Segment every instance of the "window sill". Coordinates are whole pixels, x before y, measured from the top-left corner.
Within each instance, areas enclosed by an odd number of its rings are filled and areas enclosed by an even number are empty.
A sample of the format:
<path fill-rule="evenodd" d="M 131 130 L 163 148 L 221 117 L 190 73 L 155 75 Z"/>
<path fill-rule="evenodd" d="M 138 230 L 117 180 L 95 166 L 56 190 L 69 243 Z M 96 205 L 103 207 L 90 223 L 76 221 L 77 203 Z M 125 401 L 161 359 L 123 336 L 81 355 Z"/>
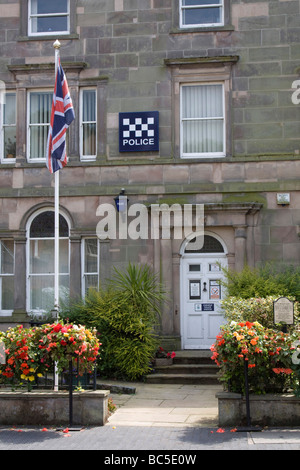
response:
<path fill-rule="evenodd" d="M 58 34 L 49 35 L 45 35 L 37 36 L 39 35 L 33 36 L 21 36 L 16 40 L 19 42 L 31 41 L 50 40 L 59 39 L 64 40 L 75 39 L 79 39 L 79 35 L 74 33 L 61 34 L 57 33 Z"/>
<path fill-rule="evenodd" d="M 195 27 L 179 28 L 174 28 L 170 30 L 170 34 L 176 34 L 197 33 L 201 32 L 228 31 L 234 31 L 235 27 L 232 25 L 222 25 L 218 26 L 199 26 Z"/>
<path fill-rule="evenodd" d="M 226 155 L 210 155 L 206 154 L 208 155 L 192 156 L 182 156 L 178 158 L 182 161 L 197 162 L 209 161 L 210 162 L 223 161 L 226 157 Z"/>

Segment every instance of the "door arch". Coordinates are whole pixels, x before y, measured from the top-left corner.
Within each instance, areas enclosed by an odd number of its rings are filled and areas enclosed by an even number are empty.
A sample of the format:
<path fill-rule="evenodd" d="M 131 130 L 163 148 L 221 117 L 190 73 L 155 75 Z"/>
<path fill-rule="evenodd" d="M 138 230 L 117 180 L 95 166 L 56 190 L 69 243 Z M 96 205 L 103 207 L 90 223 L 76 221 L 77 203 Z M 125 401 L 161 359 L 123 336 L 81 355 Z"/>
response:
<path fill-rule="evenodd" d="M 224 296 L 224 289 L 221 283 L 224 277 L 222 269 L 227 267 L 227 249 L 225 244 L 219 236 L 211 232 L 205 232 L 204 237 L 195 244 L 195 238 L 187 240 L 182 244 L 181 251 L 181 263 L 180 272 L 181 282 L 181 335 L 182 349 L 209 349 L 214 342 L 216 337 L 220 330 L 220 326 L 224 323 L 224 316 L 222 312 L 220 302 Z"/>

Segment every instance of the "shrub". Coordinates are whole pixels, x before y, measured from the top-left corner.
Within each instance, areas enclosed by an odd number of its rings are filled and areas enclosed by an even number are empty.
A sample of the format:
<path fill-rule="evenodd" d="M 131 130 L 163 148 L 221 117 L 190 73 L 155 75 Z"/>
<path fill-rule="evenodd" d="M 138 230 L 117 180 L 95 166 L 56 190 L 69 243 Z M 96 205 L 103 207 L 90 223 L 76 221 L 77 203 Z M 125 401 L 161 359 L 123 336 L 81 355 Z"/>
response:
<path fill-rule="evenodd" d="M 220 368 L 220 379 L 232 392 L 245 393 L 244 366 L 244 361 L 246 361 L 248 368 L 248 374 L 249 390 L 254 393 L 283 392 L 296 387 L 296 377 L 293 371 L 292 356 L 294 349 L 293 343 L 294 343 L 296 336 L 290 335 L 267 328 L 265 328 L 257 322 L 237 322 L 233 321 L 221 327 L 221 333 L 217 336 L 215 344 L 211 348 L 213 353 L 212 358 Z"/>
<path fill-rule="evenodd" d="M 227 321 L 237 321 L 235 322 L 243 321 L 258 322 L 268 328 L 276 328 L 280 329 L 282 325 L 274 326 L 273 303 L 279 297 L 273 296 L 269 296 L 265 298 L 252 298 L 246 299 L 238 297 L 228 297 L 224 300 L 220 302 L 225 313 L 225 317 Z M 294 302 L 294 328 L 298 325 L 300 312 L 299 309 L 299 302 Z M 292 332 L 293 327 L 289 327 Z M 294 300 L 292 297 L 290 300 Z"/>
<path fill-rule="evenodd" d="M 113 276 L 106 289 L 90 290 L 87 294 L 85 299 L 73 306 L 68 312 L 64 312 L 64 316 L 68 316 L 72 321 L 81 322 L 97 329 L 101 334 L 100 338 L 103 345 L 103 351 L 100 362 L 100 373 L 104 376 L 122 378 L 132 380 L 140 379 L 151 370 L 151 360 L 158 346 L 155 332 L 155 328 L 159 320 L 159 306 L 164 297 L 164 293 L 156 276 L 152 273 L 150 268 L 146 265 L 140 267 L 129 264 L 126 271 L 122 272 L 116 269 Z"/>
<path fill-rule="evenodd" d="M 226 288 L 228 296 L 239 297 L 246 299 L 249 298 L 260 297 L 265 298 L 269 296 L 273 296 L 277 297 L 283 296 L 292 297 L 300 302 L 300 270 L 299 266 L 288 265 L 282 264 L 268 263 L 262 267 L 256 268 L 251 268 L 247 265 L 240 273 L 227 268 L 222 268 L 225 275 L 224 284 Z"/>

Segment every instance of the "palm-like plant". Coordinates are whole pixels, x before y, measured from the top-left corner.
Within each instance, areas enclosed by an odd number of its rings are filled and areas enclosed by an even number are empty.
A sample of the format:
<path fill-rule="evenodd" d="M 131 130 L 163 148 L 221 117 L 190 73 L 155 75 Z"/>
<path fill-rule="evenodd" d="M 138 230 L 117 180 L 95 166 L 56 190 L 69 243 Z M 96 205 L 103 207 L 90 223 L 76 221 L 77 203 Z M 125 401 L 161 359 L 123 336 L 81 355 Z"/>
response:
<path fill-rule="evenodd" d="M 125 302 L 129 302 L 139 313 L 141 320 L 148 321 L 156 323 L 159 317 L 161 309 L 161 304 L 166 298 L 166 293 L 164 288 L 158 277 L 158 275 L 153 273 L 149 265 L 133 265 L 130 262 L 125 272 L 114 268 L 114 274 L 110 282 L 110 287 L 114 290 L 116 297 L 121 297 Z"/>

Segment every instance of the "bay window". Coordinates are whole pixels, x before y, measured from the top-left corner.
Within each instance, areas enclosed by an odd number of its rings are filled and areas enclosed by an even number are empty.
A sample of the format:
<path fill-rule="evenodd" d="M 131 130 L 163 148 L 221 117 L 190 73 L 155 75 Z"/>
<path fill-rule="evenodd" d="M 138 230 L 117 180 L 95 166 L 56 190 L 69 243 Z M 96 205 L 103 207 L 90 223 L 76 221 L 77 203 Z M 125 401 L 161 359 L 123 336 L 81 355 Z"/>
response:
<path fill-rule="evenodd" d="M 40 161 L 46 158 L 46 151 L 52 104 L 53 92 L 47 91 L 30 91 L 28 97 L 28 142 L 27 153 L 29 161 Z"/>
<path fill-rule="evenodd" d="M 80 99 L 81 107 L 80 134 L 80 156 L 82 160 L 95 160 L 97 153 L 97 116 L 96 89 L 81 89 Z"/>
<path fill-rule="evenodd" d="M 99 285 L 99 242 L 98 238 L 84 238 L 82 241 L 82 295 L 84 298 L 89 288 L 98 289 Z"/>
<path fill-rule="evenodd" d="M 1 240 L 0 243 L 0 309 L 0 314 L 5 315 L 10 315 L 14 308 L 14 261 L 15 257 L 14 252 L 14 240 Z"/>
<path fill-rule="evenodd" d="M 10 163 L 15 161 L 16 155 L 16 92 L 6 92 L 4 95 L 4 102 L 2 106 L 2 111 L 0 121 L 2 123 L 1 130 L 0 149 L 1 147 L 1 163 Z"/>

